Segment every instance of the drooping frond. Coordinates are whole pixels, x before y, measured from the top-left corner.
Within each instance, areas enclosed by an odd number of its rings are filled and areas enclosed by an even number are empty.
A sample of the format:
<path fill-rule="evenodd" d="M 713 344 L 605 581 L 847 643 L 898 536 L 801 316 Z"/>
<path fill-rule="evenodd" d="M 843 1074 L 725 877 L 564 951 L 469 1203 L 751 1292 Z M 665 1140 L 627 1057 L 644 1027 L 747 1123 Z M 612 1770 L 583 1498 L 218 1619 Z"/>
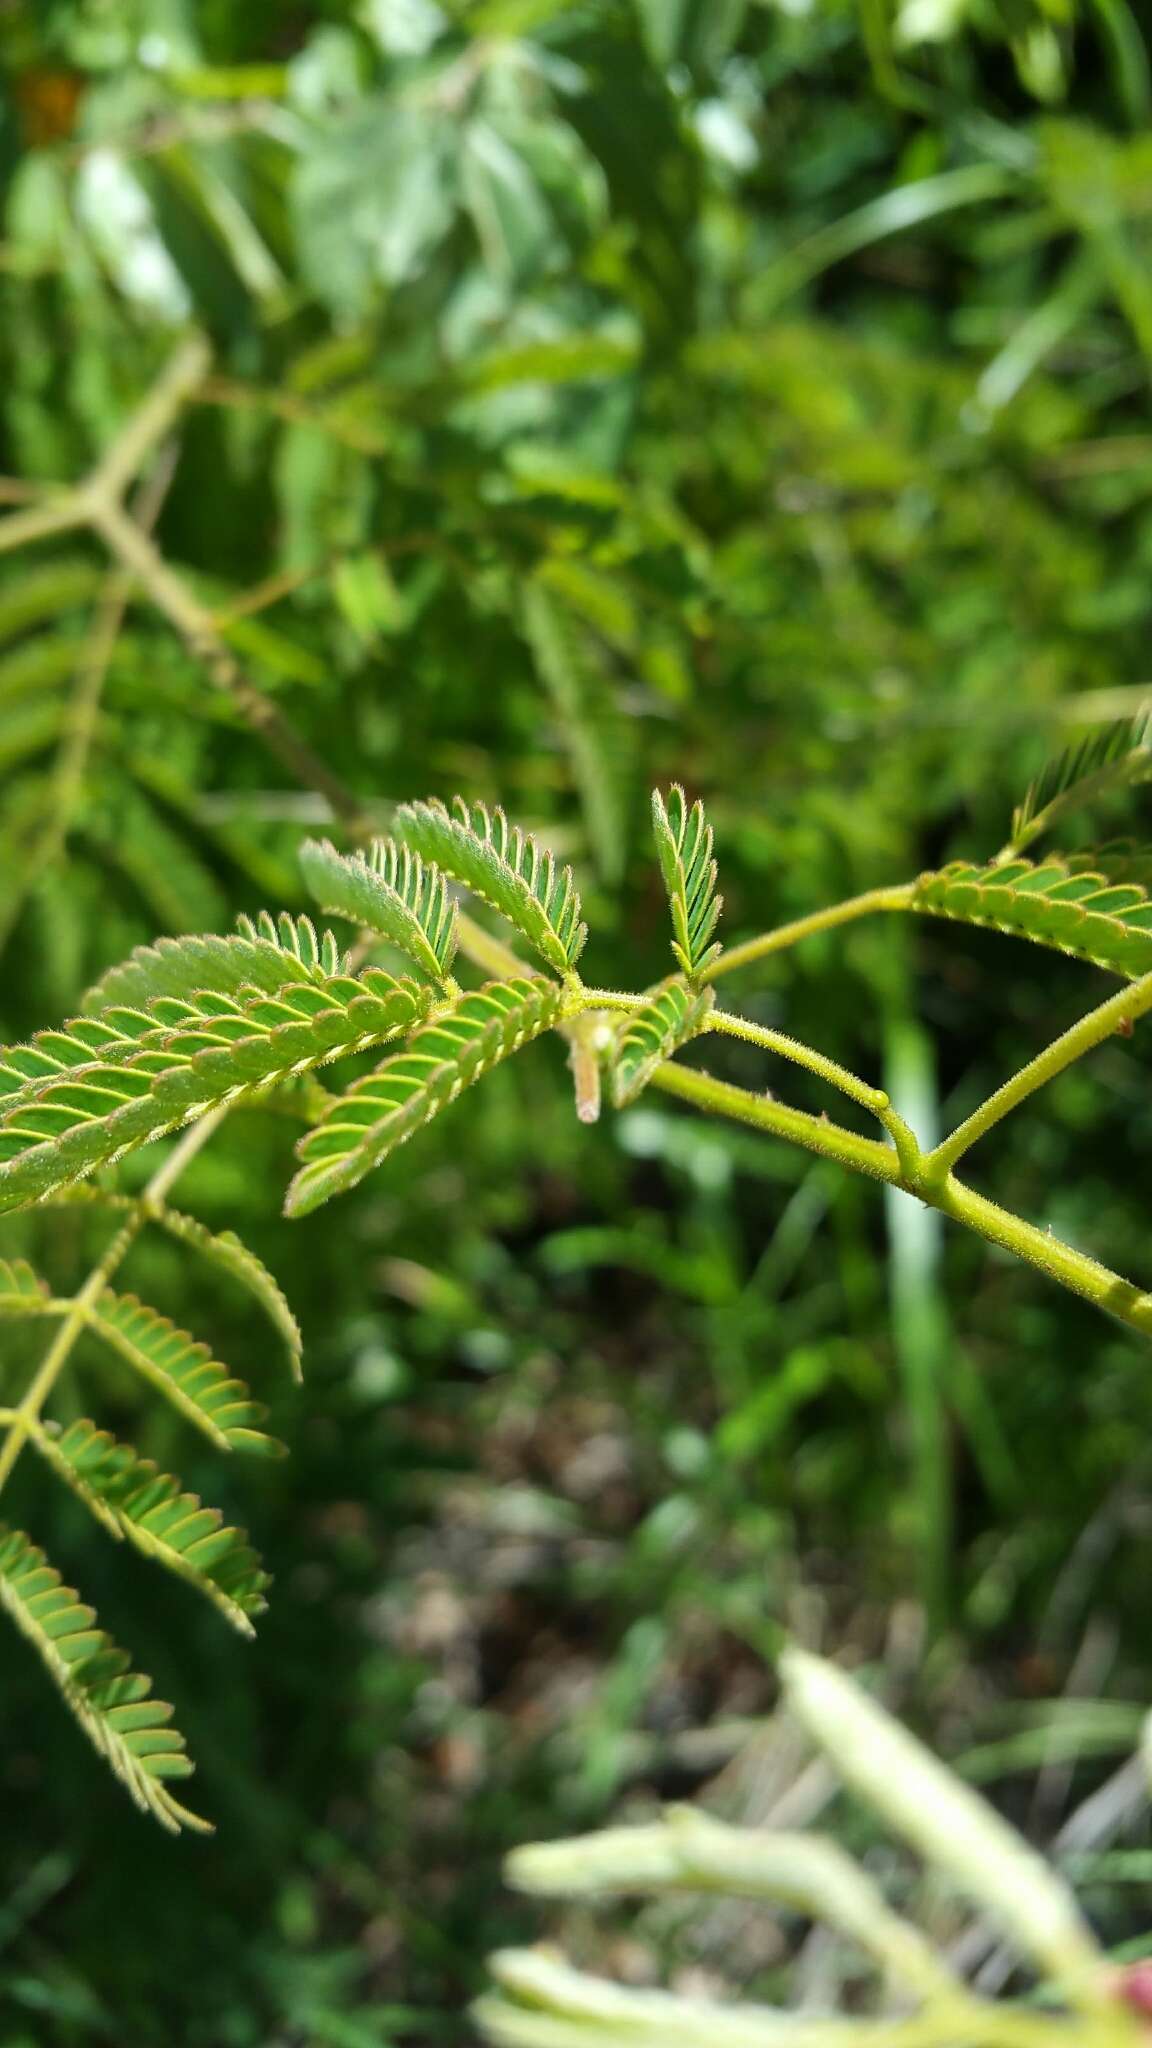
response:
<path fill-rule="evenodd" d="M 682 788 L 674 784 L 666 802 L 659 790 L 652 793 L 653 827 L 674 930 L 673 952 L 687 978 L 697 981 L 721 951 L 713 937 L 723 903 L 716 891 L 717 866 L 712 854 L 713 836 L 699 799 L 690 808 Z"/>
<path fill-rule="evenodd" d="M 210 1826 L 188 1810 L 168 1791 L 168 1781 L 192 1774 L 184 1739 L 170 1724 L 172 1707 L 151 1697 L 151 1679 L 131 1671 L 128 1657 L 96 1623 L 94 1613 L 23 1533 L 0 1524 L 0 1603 L 41 1659 L 83 1731 L 142 1810 L 150 1812 L 173 1834 L 184 1826 L 210 1833 Z"/>
<path fill-rule="evenodd" d="M 213 1233 L 199 1219 L 163 1203 L 81 1183 L 46 1198 L 43 1206 L 87 1207 L 119 1215 L 136 1215 L 169 1233 L 235 1279 L 263 1309 L 287 1346 L 293 1379 L 302 1379 L 303 1340 L 299 1324 L 276 1278 L 260 1258 L 232 1231 Z M 0 1286 L 0 1314 L 4 1296 Z"/>
<path fill-rule="evenodd" d="M 198 1219 L 164 1205 L 155 1205 L 149 1209 L 150 1218 L 160 1227 L 189 1245 L 204 1257 L 237 1280 L 263 1309 L 286 1344 L 293 1378 L 299 1382 L 302 1377 L 303 1340 L 300 1327 L 285 1294 L 264 1262 L 231 1230 L 213 1233 Z"/>
<path fill-rule="evenodd" d="M 306 841 L 300 851 L 300 864 L 306 884 L 321 910 L 344 916 L 383 935 L 407 954 L 421 971 L 441 983 L 448 977 L 456 947 L 456 911 L 449 898 L 445 877 L 434 864 L 427 864 L 409 847 L 390 840 L 375 840 L 368 854 L 341 855 L 329 841 Z"/>
<path fill-rule="evenodd" d="M 265 1610 L 268 1578 L 244 1531 L 226 1525 L 219 1511 L 205 1506 L 197 1496 L 183 1490 L 179 1480 L 87 1420 L 79 1420 L 58 1434 L 40 1423 L 34 1426 L 30 1439 L 42 1458 L 111 1533 L 189 1582 L 218 1607 L 233 1626 L 246 1635 L 253 1635 L 252 1618 Z"/>
<path fill-rule="evenodd" d="M 1078 956 L 1124 977 L 1135 978 L 1152 971 L 1152 899 L 1135 883 L 1115 883 L 1097 872 L 1074 872 L 1061 861 L 1037 865 L 1021 860 L 985 868 L 958 863 L 919 878 L 910 903 L 913 910 L 992 927 Z"/>
<path fill-rule="evenodd" d="M 319 940 L 309 919 L 283 917 L 277 926 L 265 912 L 257 926 L 245 918 L 242 931 L 234 936 L 202 935 L 160 939 L 152 945 L 136 948 L 128 960 L 109 970 L 86 996 L 84 1008 L 89 1016 L 117 1006 L 144 1007 L 157 997 L 191 998 L 209 992 L 233 994 L 245 987 L 273 993 L 291 980 L 322 980 L 340 971 L 339 952 L 331 933 Z"/>
<path fill-rule="evenodd" d="M 683 978 L 673 976 L 652 993 L 642 1008 L 628 1014 L 619 1036 L 612 1076 L 613 1099 L 617 1107 L 627 1106 L 643 1091 L 656 1068 L 702 1028 L 715 997 L 710 987 L 696 992 Z"/>
<path fill-rule="evenodd" d="M 385 1043 L 425 1017 L 434 997 L 425 987 L 369 969 L 358 978 L 300 971 L 302 976 L 268 995 L 244 988 L 235 996 L 155 997 L 150 1011 L 116 1008 L 95 1019 L 76 1019 L 63 1033 L 47 1033 L 0 1058 L 0 1212 L 31 1203 L 213 1108 L 251 1096 L 347 1053 Z"/>
<path fill-rule="evenodd" d="M 999 857 L 1003 861 L 1022 851 L 1053 826 L 1062 817 L 1108 791 L 1146 778 L 1152 771 L 1152 707 L 1145 707 L 1137 714 L 1103 726 L 1058 754 L 1044 767 L 1013 814 L 1011 838 Z"/>
<path fill-rule="evenodd" d="M 0 1259 L 0 1316 L 19 1317 L 53 1312 L 47 1285 L 35 1272 L 29 1263 L 22 1259 Z"/>
<path fill-rule="evenodd" d="M 285 1340 L 293 1380 L 303 1379 L 303 1336 L 279 1280 L 234 1231 L 213 1231 L 186 1210 L 130 1194 L 119 1194 L 115 1188 L 94 1188 L 85 1182 L 74 1188 L 61 1188 L 46 1198 L 42 1208 L 99 1208 L 120 1216 L 140 1217 L 201 1254 L 209 1264 L 239 1281 Z M 0 1283 L 0 1316 L 4 1311 L 4 1296 Z"/>
<path fill-rule="evenodd" d="M 401 805 L 394 816 L 394 835 L 506 917 L 547 964 L 562 974 L 574 969 L 588 935 L 572 873 L 519 827 L 510 825 L 502 809 L 456 798 L 451 813 L 438 799 Z"/>
<path fill-rule="evenodd" d="M 249 1389 L 212 1355 L 209 1348 L 131 1295 L 120 1295 L 106 1289 L 86 1312 L 86 1324 L 222 1450 L 242 1450 L 268 1456 L 280 1456 L 284 1447 L 259 1427 L 267 1415 L 266 1407 L 252 1399 Z"/>
<path fill-rule="evenodd" d="M 555 1024 L 562 1010 L 562 990 L 543 978 L 490 983 L 459 998 L 452 1008 L 417 1032 L 404 1052 L 390 1058 L 334 1101 L 325 1118 L 301 1140 L 297 1151 L 303 1163 L 288 1191 L 286 1212 L 303 1216 L 333 1195 L 352 1187 L 482 1073 Z"/>

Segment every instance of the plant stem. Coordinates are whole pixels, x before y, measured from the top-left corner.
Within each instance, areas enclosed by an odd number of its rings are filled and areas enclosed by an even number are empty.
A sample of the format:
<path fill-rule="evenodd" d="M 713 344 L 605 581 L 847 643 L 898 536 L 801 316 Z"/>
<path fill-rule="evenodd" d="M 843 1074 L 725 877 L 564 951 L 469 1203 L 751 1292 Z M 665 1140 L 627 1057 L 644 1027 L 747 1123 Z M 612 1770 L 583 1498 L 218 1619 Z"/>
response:
<path fill-rule="evenodd" d="M 1002 1086 L 924 1159 L 926 1171 L 946 1175 L 959 1158 L 983 1135 L 1020 1103 L 1124 1025 L 1152 1010 L 1152 973 L 1119 990 L 1071 1027 Z"/>
<path fill-rule="evenodd" d="M 69 727 L 60 744 L 53 773 L 51 809 L 0 912 L 0 954 L 5 948 L 32 887 L 65 851 L 74 815 L 83 794 L 84 778 L 98 727 L 101 699 L 132 591 L 132 576 L 118 568 L 110 573 L 96 607 L 89 638 L 74 681 Z M 159 514 L 175 468 L 175 448 L 171 445 L 140 492 L 136 516 L 143 530 L 150 530 Z"/>
<path fill-rule="evenodd" d="M 214 614 L 199 600 L 153 542 L 143 522 L 126 512 L 119 499 L 139 466 L 203 382 L 211 360 L 204 338 L 194 335 L 180 345 L 156 383 L 88 479 L 77 486 L 44 486 L 41 502 L 0 521 L 0 554 L 36 539 L 84 525 L 98 532 L 126 575 L 137 581 L 159 613 L 176 629 L 191 654 L 202 663 L 213 685 L 231 698 L 245 722 L 301 786 L 325 797 L 335 818 L 357 839 L 370 838 L 374 825 L 356 794 L 303 739 L 291 722 L 245 675 L 221 633 Z M 501 978 L 526 972 L 511 949 L 461 911 L 459 928 L 462 950 L 487 972 Z"/>
<path fill-rule="evenodd" d="M 723 975 L 790 947 L 804 938 L 833 928 L 879 911 L 908 909 L 915 884 L 895 886 L 878 888 L 781 926 L 767 933 L 728 949 L 718 957 L 707 971 L 705 979 L 713 981 Z"/>
<path fill-rule="evenodd" d="M 913 1132 L 892 1106 L 886 1091 L 871 1086 L 834 1060 L 794 1038 L 728 1012 L 712 1010 L 703 1024 L 702 1033 L 715 1032 L 739 1038 L 773 1052 L 811 1072 L 878 1117 L 893 1139 L 902 1172 L 914 1174 L 920 1165 L 921 1154 Z"/>
<path fill-rule="evenodd" d="M 178 345 L 148 394 L 114 438 L 82 492 L 88 499 L 119 500 L 135 477 L 152 449 L 164 439 L 180 412 L 208 371 L 212 355 L 204 337 L 194 332 Z"/>
<path fill-rule="evenodd" d="M 922 1197 L 991 1242 L 1005 1248 L 1074 1293 L 1146 1335 L 1152 1335 L 1152 1296 L 1095 1260 L 1037 1226 L 1012 1213 L 951 1176 L 937 1191 L 920 1190 Z"/>
<path fill-rule="evenodd" d="M 640 1991 L 576 1970 L 554 1951 L 539 1949 L 499 1951 L 489 1962 L 498 1990 L 482 1998 L 473 2010 L 484 2038 L 505 2048 L 620 2048 L 625 2041 L 639 2048 L 794 2048 L 928 2048 L 1050 2048 L 1062 2041 L 1070 2048 L 1129 2048 L 1138 2040 L 1138 2025 L 1122 2008 L 1065 2018 L 986 2001 L 964 1994 L 938 1999 L 908 2016 L 852 2019 L 752 2005 L 733 2008 L 658 1992 Z"/>
<path fill-rule="evenodd" d="M 88 523 L 88 511 L 76 491 L 65 487 L 52 486 L 46 490 L 40 502 L 0 520 L 0 554 L 13 551 L 32 542 L 72 530 Z"/>
<path fill-rule="evenodd" d="M 632 1011 L 644 1006 L 646 998 L 641 994 L 583 986 L 582 993 L 589 1008 L 618 1011 Z"/>
<path fill-rule="evenodd" d="M 370 831 L 360 802 L 304 741 L 274 703 L 249 681 L 219 632 L 213 615 L 169 564 L 157 546 L 117 502 L 97 499 L 92 506 L 92 524 L 113 554 L 138 581 L 160 613 L 174 626 L 191 654 L 201 662 L 212 685 L 234 701 L 249 726 L 263 737 L 270 749 L 296 779 L 324 796 L 338 817 L 353 830 Z"/>
<path fill-rule="evenodd" d="M 126 1219 L 73 1299 L 39 1368 L 16 1410 L 0 1412 L 0 1422 L 6 1422 L 7 1434 L 0 1455 L 0 1490 L 8 1480 L 24 1445 L 89 1319 L 89 1314 L 148 1220 L 147 1205 L 162 1203 L 179 1175 L 218 1127 L 226 1111 L 221 1107 L 190 1126 L 146 1185 L 138 1209 Z"/>
<path fill-rule="evenodd" d="M 681 1065 L 667 1063 L 656 1070 L 649 1084 L 697 1107 L 755 1127 L 887 1184 L 898 1186 L 1036 1268 L 1061 1285 L 1145 1335 L 1152 1335 L 1152 1295 L 1038 1226 L 1018 1216 L 949 1175 L 944 1180 L 926 1175 L 924 1159 L 916 1173 L 905 1174 L 892 1148 L 861 1137 L 825 1119 L 816 1119 Z"/>
<path fill-rule="evenodd" d="M 696 1106 L 751 1125 L 877 1180 L 903 1184 L 898 1157 L 891 1147 L 860 1136 L 824 1118 L 816 1118 L 679 1064 L 667 1063 L 657 1068 L 649 1084 Z"/>

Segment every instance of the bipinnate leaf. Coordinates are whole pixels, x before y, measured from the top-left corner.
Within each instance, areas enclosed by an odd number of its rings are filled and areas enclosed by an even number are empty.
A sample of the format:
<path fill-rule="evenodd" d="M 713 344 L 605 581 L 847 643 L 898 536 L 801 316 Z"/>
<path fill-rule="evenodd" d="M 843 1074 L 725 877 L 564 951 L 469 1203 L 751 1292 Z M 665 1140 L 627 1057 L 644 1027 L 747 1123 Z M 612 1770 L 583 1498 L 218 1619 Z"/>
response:
<path fill-rule="evenodd" d="M 652 793 L 653 828 L 674 929 L 673 952 L 689 981 L 699 980 L 721 951 L 719 944 L 712 942 L 723 902 L 716 892 L 717 867 L 712 853 L 713 835 L 699 800 L 689 807 L 682 787 L 673 785 L 666 800 L 658 790 Z"/>
<path fill-rule="evenodd" d="M 1055 756 L 1030 786 L 1013 814 L 1011 838 L 1000 859 L 1019 853 L 1071 811 L 1078 809 L 1110 790 L 1146 779 L 1152 771 L 1152 707 L 1145 706 L 1136 714 L 1101 727 Z"/>
<path fill-rule="evenodd" d="M 434 864 L 427 864 L 409 847 L 390 840 L 376 840 L 367 854 L 342 854 L 328 841 L 309 840 L 300 849 L 300 863 L 306 885 L 322 911 L 338 914 L 381 934 L 406 953 L 423 973 L 442 983 L 448 977 L 456 947 L 456 910 L 449 898 L 445 877 Z"/>
<path fill-rule="evenodd" d="M 1102 873 L 1077 871 L 1055 860 L 1039 866 L 1022 860 L 983 867 L 959 863 L 919 877 L 910 902 L 914 910 L 996 929 L 1064 951 L 1131 979 L 1152 971 L 1152 901 L 1137 883 L 1113 883 Z"/>
<path fill-rule="evenodd" d="M 416 1033 L 403 1053 L 393 1056 L 335 1100 L 324 1119 L 302 1139 L 297 1151 L 303 1163 L 288 1191 L 286 1212 L 299 1216 L 354 1185 L 481 1074 L 556 1023 L 562 1011 L 563 991 L 554 983 L 536 978 L 490 983 L 459 998 L 452 1007 Z"/>
<path fill-rule="evenodd" d="M 337 943 L 330 932 L 319 937 L 308 918 L 294 919 L 283 913 L 276 922 L 266 912 L 256 921 L 241 919 L 238 935 L 208 934 L 159 939 L 152 945 L 137 947 L 127 960 L 109 970 L 85 997 L 85 1012 L 92 1016 L 115 1006 L 144 1007 L 158 996 L 189 998 L 211 992 L 234 994 L 245 987 L 274 993 L 290 981 L 321 981 L 340 972 L 341 963 Z"/>
<path fill-rule="evenodd" d="M 213 1233 L 197 1218 L 150 1198 L 133 1196 L 108 1188 L 80 1183 L 46 1198 L 43 1206 L 87 1207 L 116 1215 L 132 1215 L 161 1228 L 235 1279 L 263 1309 L 285 1342 L 294 1379 L 301 1380 L 303 1343 L 299 1324 L 278 1282 L 263 1261 L 232 1231 Z M 0 1314 L 3 1310 L 3 1291 L 0 1285 Z"/>
<path fill-rule="evenodd" d="M 259 1257 L 231 1230 L 213 1233 L 198 1219 L 164 1205 L 150 1205 L 149 1216 L 157 1225 L 190 1246 L 211 1263 L 232 1276 L 261 1307 L 282 1338 L 287 1349 L 293 1378 L 299 1382 L 302 1377 L 303 1340 L 300 1327 L 287 1298 L 273 1274 Z"/>
<path fill-rule="evenodd" d="M 574 969 L 588 935 L 572 873 L 519 827 L 510 825 L 502 809 L 456 798 L 451 813 L 438 799 L 401 805 L 393 823 L 394 836 L 505 916 L 546 963 L 562 975 Z"/>
<path fill-rule="evenodd" d="M 266 995 L 250 988 L 194 998 L 154 997 L 148 1011 L 117 1007 L 0 1055 L 0 1212 L 36 1202 L 157 1137 L 216 1108 L 253 1096 L 342 1055 L 385 1043 L 424 1018 L 435 997 L 427 988 L 368 968 L 359 978 L 309 972 Z"/>
<path fill-rule="evenodd" d="M 184 1827 L 210 1833 L 210 1826 L 183 1806 L 168 1789 L 168 1781 L 191 1775 L 184 1739 L 171 1725 L 172 1707 L 151 1697 L 151 1679 L 131 1671 L 128 1657 L 96 1623 L 94 1612 L 61 1579 L 44 1554 L 21 1531 L 0 1524 L 0 1604 L 37 1653 L 85 1735 L 127 1789 L 136 1804 L 174 1834 Z"/>
<path fill-rule="evenodd" d="M 268 1410 L 252 1398 L 248 1388 L 211 1355 L 209 1348 L 131 1295 L 122 1295 L 106 1289 L 86 1312 L 87 1326 L 163 1394 L 181 1413 L 222 1450 L 243 1450 L 267 1456 L 281 1456 L 284 1447 L 260 1428 Z"/>
<path fill-rule="evenodd" d="M 252 1618 L 265 1610 L 268 1578 L 244 1531 L 225 1525 L 221 1514 L 181 1487 L 182 1483 L 88 1420 L 78 1420 L 59 1433 L 38 1422 L 31 1431 L 31 1441 L 45 1462 L 110 1532 L 193 1585 L 212 1602 L 243 1635 L 253 1635 Z"/>
<path fill-rule="evenodd" d="M 627 1106 L 643 1091 L 657 1067 L 670 1058 L 674 1051 L 702 1029 L 715 998 L 710 987 L 696 992 L 682 977 L 672 977 L 649 994 L 643 1007 L 628 1014 L 618 1039 L 612 1078 L 613 1099 L 617 1107 Z"/>

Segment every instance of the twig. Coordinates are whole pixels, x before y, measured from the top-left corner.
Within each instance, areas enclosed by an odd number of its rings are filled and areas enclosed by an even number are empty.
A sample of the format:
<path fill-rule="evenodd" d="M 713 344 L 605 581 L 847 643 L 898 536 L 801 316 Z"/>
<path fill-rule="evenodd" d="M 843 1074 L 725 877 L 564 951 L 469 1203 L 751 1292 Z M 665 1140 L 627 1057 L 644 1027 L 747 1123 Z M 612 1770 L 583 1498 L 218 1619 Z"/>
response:
<path fill-rule="evenodd" d="M 27 858 L 23 872 L 0 910 L 0 955 L 6 947 L 32 885 L 64 853 L 75 811 L 83 791 L 84 777 L 97 728 L 100 703 L 133 586 L 133 577 L 123 569 L 111 572 L 96 610 L 90 641 L 75 680 L 69 728 L 60 745 L 54 775 L 51 813 Z M 136 516 L 143 530 L 150 530 L 157 520 L 176 467 L 176 448 L 173 442 L 162 455 L 152 475 L 139 494 Z"/>
<path fill-rule="evenodd" d="M 362 834 L 371 829 L 358 798 L 307 743 L 275 704 L 247 677 L 221 635 L 212 612 L 202 604 L 148 536 L 117 502 L 97 500 L 92 507 L 92 524 L 119 561 L 130 570 L 158 610 L 174 626 L 191 654 L 201 662 L 212 685 L 233 700 L 247 724 L 261 737 L 294 779 L 325 796 L 340 821 L 350 830 Z"/>

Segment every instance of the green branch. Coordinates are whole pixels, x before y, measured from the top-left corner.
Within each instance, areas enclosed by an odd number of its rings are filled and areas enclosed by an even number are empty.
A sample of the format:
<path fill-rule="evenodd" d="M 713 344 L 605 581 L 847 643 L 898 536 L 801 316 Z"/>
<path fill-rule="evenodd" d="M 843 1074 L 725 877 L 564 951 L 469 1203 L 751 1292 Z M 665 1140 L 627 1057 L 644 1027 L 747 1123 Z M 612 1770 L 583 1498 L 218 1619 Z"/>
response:
<path fill-rule="evenodd" d="M 708 1016 L 702 1030 L 732 1036 L 762 1047 L 807 1070 L 877 1116 L 893 1140 L 901 1170 L 905 1175 L 915 1176 L 923 1157 L 913 1132 L 894 1108 L 886 1092 L 868 1084 L 834 1060 L 794 1038 L 728 1012 L 712 1010 Z"/>
<path fill-rule="evenodd" d="M 710 982 L 724 975 L 792 946 L 807 937 L 834 928 L 880 911 L 902 911 L 910 907 L 915 884 L 906 884 L 876 889 L 778 927 L 767 933 L 725 950 L 707 969 L 703 978 Z"/>
<path fill-rule="evenodd" d="M 904 1185 L 899 1161 L 892 1147 L 862 1137 L 823 1117 L 817 1118 L 692 1069 L 668 1062 L 656 1069 L 650 1085 L 695 1106 L 752 1126 L 874 1179 Z"/>
<path fill-rule="evenodd" d="M 898 1187 L 964 1225 L 989 1242 L 1007 1250 L 1054 1281 L 1147 1336 L 1152 1334 L 1152 1296 L 1099 1262 L 951 1177 L 928 1174 L 928 1160 L 922 1156 L 917 1170 L 905 1173 L 894 1150 L 830 1122 L 783 1106 L 705 1074 L 671 1063 L 656 1069 L 651 1085 L 699 1108 L 751 1126 L 867 1176 Z"/>
<path fill-rule="evenodd" d="M 1152 1009 L 1152 973 L 1118 991 L 1071 1027 L 985 1101 L 925 1158 L 924 1166 L 928 1174 L 946 1175 L 958 1160 L 974 1143 L 1022 1102 L 1104 1040 Z"/>

